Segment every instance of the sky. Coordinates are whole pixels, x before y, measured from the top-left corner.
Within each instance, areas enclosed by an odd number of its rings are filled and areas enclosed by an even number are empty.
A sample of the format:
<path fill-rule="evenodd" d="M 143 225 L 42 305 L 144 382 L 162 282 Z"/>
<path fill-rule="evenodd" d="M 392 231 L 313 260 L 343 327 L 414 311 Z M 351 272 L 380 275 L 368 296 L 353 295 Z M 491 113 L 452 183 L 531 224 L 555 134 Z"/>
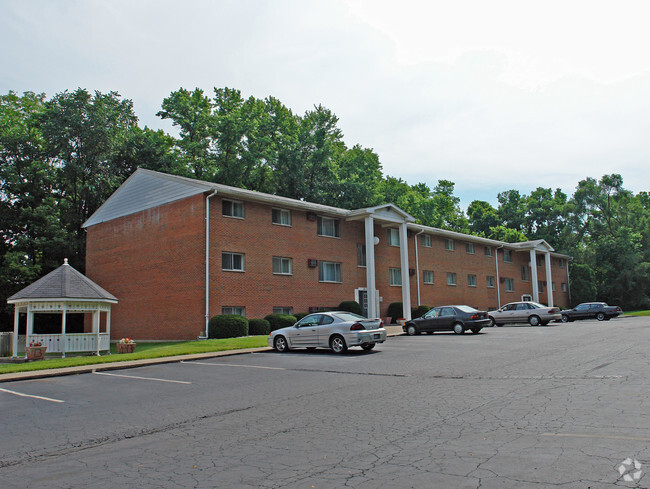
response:
<path fill-rule="evenodd" d="M 238 88 L 244 97 L 275 97 L 298 115 L 320 104 L 337 114 L 346 145 L 372 148 L 379 156 L 385 175 L 399 177 L 411 184 L 423 182 L 433 188 L 440 179 L 451 180 L 464 209 L 472 200 L 485 200 L 496 206 L 498 193 L 512 188 L 526 194 L 539 187 L 561 189 L 571 197 L 579 180 L 618 172 L 624 178 L 624 187 L 635 192 L 650 190 L 650 29 L 646 26 L 650 7 L 647 1 L 553 0 L 538 1 L 518 0 L 391 1 L 377 0 L 212 0 L 109 0 L 0 0 L 0 93 L 33 91 L 51 96 L 64 90 L 115 91 L 132 100 L 141 125 L 176 133 L 170 122 L 156 117 L 163 99 L 178 88 L 201 88 L 210 95 L 214 87 Z"/>

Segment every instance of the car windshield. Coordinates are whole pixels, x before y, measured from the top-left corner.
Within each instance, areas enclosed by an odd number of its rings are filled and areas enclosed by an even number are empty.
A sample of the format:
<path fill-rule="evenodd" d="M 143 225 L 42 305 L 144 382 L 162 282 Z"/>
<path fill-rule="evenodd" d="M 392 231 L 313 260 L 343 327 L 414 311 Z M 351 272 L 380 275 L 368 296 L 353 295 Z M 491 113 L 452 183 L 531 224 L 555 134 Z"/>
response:
<path fill-rule="evenodd" d="M 335 313 L 331 315 L 333 316 L 340 320 L 345 321 L 355 321 L 367 319 L 364 317 L 354 313 L 346 312 L 342 312 L 340 313 Z"/>
<path fill-rule="evenodd" d="M 463 312 L 469 313 L 478 312 L 478 310 L 469 306 L 464 305 L 460 305 L 455 307 Z"/>

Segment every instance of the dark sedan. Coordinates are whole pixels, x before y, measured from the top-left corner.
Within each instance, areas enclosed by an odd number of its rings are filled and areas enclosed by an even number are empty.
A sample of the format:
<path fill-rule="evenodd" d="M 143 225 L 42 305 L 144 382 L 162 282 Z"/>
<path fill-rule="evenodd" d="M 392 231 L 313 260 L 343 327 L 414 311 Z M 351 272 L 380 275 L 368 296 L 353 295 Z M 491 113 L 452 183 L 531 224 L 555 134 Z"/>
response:
<path fill-rule="evenodd" d="M 412 336 L 425 332 L 431 334 L 436 331 L 453 331 L 457 334 L 462 334 L 467 330 L 471 330 L 475 335 L 484 327 L 489 326 L 490 320 L 486 311 L 481 311 L 465 305 L 452 305 L 436 307 L 427 312 L 424 316 L 407 321 L 403 326 L 403 331 Z"/>
<path fill-rule="evenodd" d="M 562 322 L 567 322 L 580 319 L 596 319 L 600 321 L 607 320 L 620 315 L 623 314 L 623 310 L 618 306 L 610 306 L 603 302 L 592 302 L 590 303 L 582 303 L 572 309 L 561 311 L 562 317 Z"/>

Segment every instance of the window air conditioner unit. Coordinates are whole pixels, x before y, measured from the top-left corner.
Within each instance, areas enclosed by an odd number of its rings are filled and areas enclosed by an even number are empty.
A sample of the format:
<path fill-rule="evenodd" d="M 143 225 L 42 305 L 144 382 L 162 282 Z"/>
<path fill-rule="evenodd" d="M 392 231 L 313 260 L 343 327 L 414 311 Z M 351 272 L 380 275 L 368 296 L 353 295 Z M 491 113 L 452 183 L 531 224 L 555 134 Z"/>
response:
<path fill-rule="evenodd" d="M 500 283 L 504 283 L 506 279 L 504 278 L 506 277 L 500 277 Z"/>
<path fill-rule="evenodd" d="M 410 268 L 409 270 L 409 274 L 410 276 L 414 276 L 416 272 L 415 269 Z"/>
<path fill-rule="evenodd" d="M 307 220 L 312 221 L 316 221 L 317 217 L 316 213 L 312 212 L 307 212 Z"/>
<path fill-rule="evenodd" d="M 313 268 L 317 267 L 318 265 L 318 261 L 317 259 L 309 258 L 308 261 L 308 267 Z"/>

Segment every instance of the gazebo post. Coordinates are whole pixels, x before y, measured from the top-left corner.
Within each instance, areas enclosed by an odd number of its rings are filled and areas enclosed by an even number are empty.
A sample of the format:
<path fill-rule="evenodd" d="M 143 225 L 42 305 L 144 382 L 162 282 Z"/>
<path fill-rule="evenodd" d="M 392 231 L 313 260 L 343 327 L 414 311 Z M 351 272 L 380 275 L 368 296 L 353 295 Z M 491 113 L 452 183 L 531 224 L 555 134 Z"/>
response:
<path fill-rule="evenodd" d="M 99 346 L 100 336 L 100 316 L 99 307 L 97 310 L 93 311 L 93 332 L 96 333 L 96 355 L 98 356 L 100 355 L 99 351 L 100 345 Z"/>
<path fill-rule="evenodd" d="M 108 336 L 109 348 L 109 355 L 110 353 L 110 324 L 111 312 L 110 307 L 107 311 L 106 320 L 106 331 Z"/>
<path fill-rule="evenodd" d="M 12 347 L 12 357 L 17 359 L 18 353 L 18 345 L 19 323 L 19 313 L 20 315 L 19 305 L 15 303 L 14 312 L 14 331 Z"/>
<path fill-rule="evenodd" d="M 61 348 L 62 354 L 62 358 L 65 358 L 66 354 L 66 334 L 67 312 L 67 306 L 68 305 L 64 304 L 62 312 L 62 343 Z"/>
<path fill-rule="evenodd" d="M 30 338 L 33 333 L 34 319 L 34 314 L 32 311 L 31 304 L 28 303 L 27 308 L 27 316 L 26 333 L 26 337 L 25 346 L 27 347 L 30 343 Z"/>

